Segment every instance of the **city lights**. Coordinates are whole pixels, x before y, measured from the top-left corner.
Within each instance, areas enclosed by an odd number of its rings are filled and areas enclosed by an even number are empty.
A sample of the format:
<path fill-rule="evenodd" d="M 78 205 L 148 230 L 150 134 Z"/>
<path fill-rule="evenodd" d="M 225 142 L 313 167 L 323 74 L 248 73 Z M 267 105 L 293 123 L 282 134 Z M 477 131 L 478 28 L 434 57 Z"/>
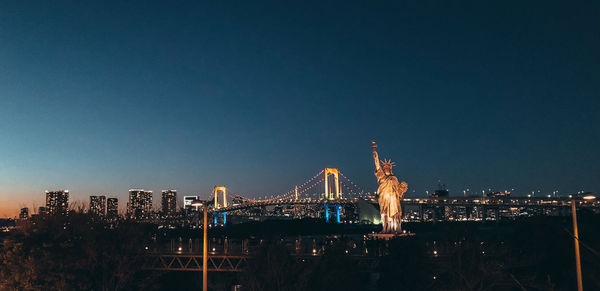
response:
<path fill-rule="evenodd" d="M 600 192 L 600 89 L 600 28 L 597 24 L 600 1 L 559 2 L 501 1 L 436 2 L 412 1 L 236 1 L 105 1 L 8 1 L 0 6 L 0 137 L 0 290 L 578 290 L 599 288 Z"/>

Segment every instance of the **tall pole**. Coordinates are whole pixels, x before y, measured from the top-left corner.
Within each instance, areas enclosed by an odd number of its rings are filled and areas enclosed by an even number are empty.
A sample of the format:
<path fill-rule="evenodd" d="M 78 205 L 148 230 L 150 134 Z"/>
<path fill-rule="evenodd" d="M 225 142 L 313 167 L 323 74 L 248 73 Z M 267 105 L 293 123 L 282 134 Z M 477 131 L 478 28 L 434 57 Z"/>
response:
<path fill-rule="evenodd" d="M 204 211 L 203 216 L 204 220 L 203 221 L 203 291 L 208 291 L 207 284 L 207 262 L 208 262 L 207 258 L 208 254 L 207 237 L 207 208 L 206 203 L 203 208 Z"/>
<path fill-rule="evenodd" d="M 580 258 L 579 241 L 578 232 L 577 221 L 576 210 L 575 201 L 573 200 L 571 201 L 572 211 L 573 228 L 574 238 L 575 251 L 576 267 L 577 277 L 578 291 L 583 291 L 582 282 L 581 263 Z"/>

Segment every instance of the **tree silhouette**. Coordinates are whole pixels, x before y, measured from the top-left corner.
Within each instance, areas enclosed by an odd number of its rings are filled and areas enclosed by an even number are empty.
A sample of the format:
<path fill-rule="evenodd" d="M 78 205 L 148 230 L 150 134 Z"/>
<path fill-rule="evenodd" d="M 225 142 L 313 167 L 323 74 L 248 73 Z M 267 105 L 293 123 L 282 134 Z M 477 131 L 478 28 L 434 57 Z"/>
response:
<path fill-rule="evenodd" d="M 134 225 L 124 224 L 115 229 L 108 229 L 105 225 L 94 223 L 88 215 L 72 212 L 67 216 L 52 216 L 32 220 L 20 229 L 4 239 L 0 256 L 0 282 L 4 282 L 10 289 L 19 290 L 119 290 L 137 288 L 147 283 L 141 277 L 141 255 L 150 229 L 142 225 Z"/>

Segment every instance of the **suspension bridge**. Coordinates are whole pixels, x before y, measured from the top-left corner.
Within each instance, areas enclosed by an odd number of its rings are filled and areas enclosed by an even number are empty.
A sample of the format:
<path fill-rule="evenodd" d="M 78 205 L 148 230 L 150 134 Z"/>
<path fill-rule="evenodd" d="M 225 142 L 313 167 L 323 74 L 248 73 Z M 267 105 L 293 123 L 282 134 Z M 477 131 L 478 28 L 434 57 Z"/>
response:
<path fill-rule="evenodd" d="M 213 201 L 208 212 L 212 212 L 215 226 L 221 221 L 224 226 L 227 222 L 227 213 L 234 213 L 238 214 L 249 209 L 259 209 L 271 206 L 300 206 L 305 205 L 322 207 L 323 213 L 322 217 L 328 222 L 341 222 L 341 208 L 346 205 L 357 204 L 360 199 L 377 207 L 378 202 L 376 196 L 367 192 L 336 168 L 324 168 L 309 179 L 291 188 L 288 192 L 261 199 L 255 199 L 233 192 L 225 186 L 215 186 L 209 201 Z M 587 201 L 581 200 L 574 202 L 572 198 L 562 197 L 440 197 L 406 198 L 402 200 L 402 208 L 414 206 L 418 209 L 416 221 L 424 221 L 424 215 L 429 212 L 430 220 L 442 219 L 446 212 L 450 212 L 454 209 L 461 208 L 466 212 L 476 211 L 481 220 L 485 220 L 491 217 L 497 219 L 501 216 L 500 212 L 529 211 L 537 213 L 542 213 L 570 207 L 571 203 L 577 203 L 579 207 L 600 207 L 599 201 Z"/>
<path fill-rule="evenodd" d="M 367 198 L 368 194 L 364 190 L 351 180 L 340 172 L 337 168 L 325 168 L 302 183 L 295 186 L 288 192 L 262 199 L 253 199 L 233 192 L 225 186 L 215 186 L 209 201 L 213 200 L 212 207 L 209 211 L 213 212 L 215 226 L 220 216 L 224 224 L 226 224 L 227 213 L 247 209 L 278 205 L 323 205 L 325 212 L 325 219 L 328 223 L 331 217 L 335 217 L 336 222 L 340 223 L 340 211 L 341 205 L 356 202 L 356 199 L 363 198 Z"/>
<path fill-rule="evenodd" d="M 335 168 L 325 168 L 285 193 L 262 199 L 252 199 L 232 191 L 225 186 L 215 186 L 209 199 L 208 212 L 212 213 L 215 227 L 220 219 L 224 226 L 227 222 L 227 213 L 239 213 L 244 210 L 256 208 L 260 209 L 269 206 L 280 206 L 284 205 L 301 206 L 306 205 L 321 209 L 326 222 L 340 223 L 340 208 L 349 204 L 356 204 L 362 201 L 377 206 L 377 196 L 367 192 Z M 592 208 L 596 211 L 600 208 L 600 204 L 597 200 L 574 199 L 570 197 L 437 197 L 403 198 L 402 207 L 412 207 L 418 209 L 416 221 L 424 221 L 424 214 L 433 215 L 433 220 L 440 219 L 451 209 L 461 209 L 480 212 L 480 220 L 485 221 L 490 213 L 494 220 L 499 220 L 501 213 L 518 209 L 540 213 L 559 210 L 568 212 L 574 202 L 578 208 Z M 190 238 L 187 249 L 181 240 L 176 249 L 172 241 L 171 251 L 152 253 L 147 254 L 142 269 L 165 271 L 203 271 L 202 256 Z M 206 263 L 207 271 L 214 272 L 242 272 L 253 258 L 253 253 L 249 251 L 248 242 L 241 242 L 241 252 L 235 252 L 226 237 L 222 242 L 208 243 L 212 250 Z M 347 249 L 346 254 L 365 270 L 372 270 L 378 267 L 381 250 L 378 244 L 369 246 L 365 245 Z M 320 259 L 324 245 L 317 246 L 314 241 L 307 252 L 297 238 L 293 257 L 300 262 Z M 411 220 L 404 215 L 403 220 Z"/>

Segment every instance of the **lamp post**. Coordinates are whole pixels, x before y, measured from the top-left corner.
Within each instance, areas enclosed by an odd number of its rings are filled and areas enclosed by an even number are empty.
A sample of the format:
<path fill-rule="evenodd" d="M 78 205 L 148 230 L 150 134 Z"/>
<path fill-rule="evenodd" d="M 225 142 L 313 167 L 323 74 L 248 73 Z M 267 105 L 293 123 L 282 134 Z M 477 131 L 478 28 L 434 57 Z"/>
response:
<path fill-rule="evenodd" d="M 198 206 L 202 207 L 203 211 L 203 254 L 202 258 L 203 266 L 203 291 L 208 291 L 207 284 L 207 259 L 208 255 L 207 236 L 207 206 L 202 201 L 198 200 L 194 200 L 191 204 L 193 206 L 198 207 Z"/>
<path fill-rule="evenodd" d="M 572 211 L 573 229 L 573 233 L 576 264 L 576 271 L 577 277 L 578 291 L 583 291 L 582 280 L 582 276 L 579 244 L 578 229 L 576 211 L 576 201 L 574 198 L 571 202 Z M 594 200 L 596 197 L 592 194 L 588 194 L 583 196 L 583 200 Z"/>

